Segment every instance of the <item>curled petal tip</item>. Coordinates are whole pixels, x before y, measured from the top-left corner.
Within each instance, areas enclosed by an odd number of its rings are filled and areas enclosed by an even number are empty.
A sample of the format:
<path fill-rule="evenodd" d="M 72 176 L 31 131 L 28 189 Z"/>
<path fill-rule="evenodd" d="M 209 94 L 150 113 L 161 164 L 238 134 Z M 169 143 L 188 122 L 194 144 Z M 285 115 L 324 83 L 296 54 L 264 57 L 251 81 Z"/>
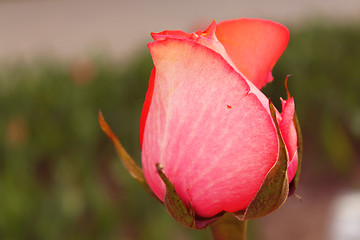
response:
<path fill-rule="evenodd" d="M 214 19 L 212 22 L 206 30 L 200 33 L 201 36 L 202 34 L 202 36 L 214 39 L 215 37 L 216 26 L 216 22 Z"/>

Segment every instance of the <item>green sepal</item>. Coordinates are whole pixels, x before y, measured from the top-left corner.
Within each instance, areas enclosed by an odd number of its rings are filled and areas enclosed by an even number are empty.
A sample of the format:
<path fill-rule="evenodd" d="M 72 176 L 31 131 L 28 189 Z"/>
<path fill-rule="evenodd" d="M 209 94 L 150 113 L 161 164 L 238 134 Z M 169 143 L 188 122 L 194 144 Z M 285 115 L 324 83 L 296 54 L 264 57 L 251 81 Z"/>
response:
<path fill-rule="evenodd" d="M 114 145 L 118 155 L 120 158 L 123 164 L 132 177 L 142 186 L 144 190 L 146 190 L 151 196 L 160 201 L 148 185 L 146 181 L 142 170 L 135 162 L 127 152 L 122 145 L 117 137 L 113 132 L 105 120 L 100 110 L 99 109 L 98 116 L 98 120 L 102 129 L 106 135 L 110 138 Z"/>
<path fill-rule="evenodd" d="M 296 116 L 296 112 L 295 111 L 293 121 L 294 123 L 297 135 L 298 153 L 298 164 L 296 173 L 293 180 L 291 182 L 289 188 L 290 188 L 289 192 L 289 196 L 290 196 L 295 193 L 295 191 L 298 185 L 300 177 L 302 160 L 303 148 L 303 142 L 301 130 L 297 115 Z"/>
<path fill-rule="evenodd" d="M 190 204 L 189 205 L 189 209 L 180 198 L 176 192 L 174 185 L 171 182 L 165 175 L 160 164 L 156 164 L 157 171 L 160 177 L 164 183 L 166 187 L 166 191 L 164 201 L 164 205 L 169 213 L 176 221 L 182 224 L 191 228 L 196 228 L 196 220 L 195 213 Z"/>
<path fill-rule="evenodd" d="M 256 218 L 264 216 L 279 208 L 285 201 L 288 195 L 289 190 L 289 186 L 287 174 L 288 159 L 288 155 L 286 147 L 282 137 L 280 131 L 276 117 L 275 108 L 270 100 L 269 104 L 271 115 L 275 124 L 278 137 L 279 141 L 279 152 L 277 160 L 273 167 L 269 171 L 266 176 L 260 188 L 255 196 L 246 209 L 235 213 L 233 213 L 238 219 L 242 221 Z"/>
<path fill-rule="evenodd" d="M 171 216 L 178 222 L 188 227 L 195 229 L 200 229 L 204 228 L 218 219 L 224 214 L 224 211 L 210 218 L 203 218 L 196 216 L 195 212 L 190 203 L 188 208 L 177 194 L 174 186 L 164 173 L 160 164 L 156 164 L 157 171 L 160 177 L 164 183 L 166 187 L 166 191 L 164 200 L 163 204 Z"/>

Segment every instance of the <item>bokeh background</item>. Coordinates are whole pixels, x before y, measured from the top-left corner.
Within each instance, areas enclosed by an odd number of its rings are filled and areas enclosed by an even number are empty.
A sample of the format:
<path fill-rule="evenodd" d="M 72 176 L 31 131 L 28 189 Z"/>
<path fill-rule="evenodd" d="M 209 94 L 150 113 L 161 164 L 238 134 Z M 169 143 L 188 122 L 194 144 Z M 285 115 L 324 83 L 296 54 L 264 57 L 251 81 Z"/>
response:
<path fill-rule="evenodd" d="M 110 141 L 101 131 L 97 121 L 97 113 L 100 108 L 108 122 L 133 157 L 140 163 L 140 153 L 138 141 L 139 119 L 152 63 L 145 43 L 151 41 L 149 33 L 167 29 L 198 30 L 210 23 L 212 19 L 221 20 L 242 17 L 261 17 L 281 22 L 289 28 L 291 35 L 289 46 L 274 69 L 274 82 L 265 87 L 264 91 L 281 110 L 279 96 L 286 96 L 283 84 L 286 74 L 294 74 L 289 80 L 289 88 L 296 100 L 296 107 L 304 135 L 304 155 L 301 181 L 297 193 L 302 198 L 292 197 L 276 212 L 261 219 L 250 222 L 249 239 L 284 240 L 360 239 L 335 235 L 340 231 L 355 231 L 348 226 L 360 226 L 356 213 L 360 213 L 360 76 L 360 2 L 356 0 L 253 1 L 249 0 L 208 1 L 202 0 L 164 1 L 96 0 L 29 0 L 5 1 L 0 2 L 0 239 L 9 240 L 36 239 L 73 239 L 170 240 L 212 239 L 209 230 L 191 230 L 176 223 L 161 205 L 145 193 L 124 169 Z"/>

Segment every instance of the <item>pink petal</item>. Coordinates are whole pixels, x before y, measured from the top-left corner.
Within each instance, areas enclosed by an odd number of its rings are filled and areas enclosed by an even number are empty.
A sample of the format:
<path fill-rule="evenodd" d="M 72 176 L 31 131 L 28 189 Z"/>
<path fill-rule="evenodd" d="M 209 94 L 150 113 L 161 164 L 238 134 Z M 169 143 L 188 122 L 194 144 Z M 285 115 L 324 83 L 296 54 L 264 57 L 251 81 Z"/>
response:
<path fill-rule="evenodd" d="M 278 140 L 272 119 L 260 101 L 257 95 L 249 92 L 250 88 L 245 79 L 231 67 L 227 61 L 218 53 L 189 39 L 168 39 L 153 42 L 148 45 L 156 68 L 155 82 L 152 100 L 148 113 L 144 130 L 142 150 L 142 161 L 145 178 L 154 192 L 160 199 L 164 198 L 165 188 L 155 169 L 155 164 L 159 163 L 163 166 L 165 174 L 174 185 L 178 194 L 185 203 L 190 203 L 198 215 L 204 217 L 210 217 L 222 211 L 234 212 L 245 208 L 256 194 L 265 176 L 276 160 L 278 152 Z"/>
<path fill-rule="evenodd" d="M 294 98 L 290 98 L 290 99 L 285 101 L 281 99 L 282 105 L 283 110 L 281 114 L 282 119 L 279 123 L 280 130 L 289 154 L 289 161 L 288 174 L 289 182 L 292 180 L 295 175 L 297 168 L 298 157 L 297 156 L 297 135 L 295 127 L 293 121 L 295 110 Z"/>
<path fill-rule="evenodd" d="M 280 24 L 267 20 L 242 18 L 240 19 L 224 21 L 217 24 L 216 29 L 216 36 L 225 48 L 228 54 L 237 67 L 254 85 L 260 89 L 267 83 L 273 80 L 271 72 L 273 67 L 285 49 L 289 39 L 289 33 L 286 27 Z"/>
<path fill-rule="evenodd" d="M 227 61 L 230 65 L 237 69 L 236 67 L 228 55 L 223 45 L 217 39 L 215 34 L 216 24 L 215 19 L 209 26 L 206 30 L 202 31 L 198 31 L 193 33 L 186 33 L 182 31 L 178 30 L 167 30 L 157 33 L 151 33 L 152 36 L 154 40 L 163 40 L 167 38 L 188 39 L 198 43 L 207 47 L 217 52 L 223 56 Z"/>

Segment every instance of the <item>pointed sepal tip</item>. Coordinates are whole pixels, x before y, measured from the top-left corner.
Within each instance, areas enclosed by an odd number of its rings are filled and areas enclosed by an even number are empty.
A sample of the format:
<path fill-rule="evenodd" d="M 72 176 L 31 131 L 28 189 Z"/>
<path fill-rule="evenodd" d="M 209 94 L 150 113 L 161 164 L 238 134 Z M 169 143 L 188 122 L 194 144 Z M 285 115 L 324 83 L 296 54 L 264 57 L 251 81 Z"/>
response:
<path fill-rule="evenodd" d="M 119 140 L 105 120 L 101 111 L 102 110 L 99 110 L 98 115 L 98 120 L 101 127 L 101 128 L 104 132 L 111 140 L 123 164 L 132 177 L 153 197 L 158 200 L 159 200 L 155 194 L 152 191 L 148 185 L 146 181 L 142 170 L 135 162 L 127 152 L 122 145 Z"/>

